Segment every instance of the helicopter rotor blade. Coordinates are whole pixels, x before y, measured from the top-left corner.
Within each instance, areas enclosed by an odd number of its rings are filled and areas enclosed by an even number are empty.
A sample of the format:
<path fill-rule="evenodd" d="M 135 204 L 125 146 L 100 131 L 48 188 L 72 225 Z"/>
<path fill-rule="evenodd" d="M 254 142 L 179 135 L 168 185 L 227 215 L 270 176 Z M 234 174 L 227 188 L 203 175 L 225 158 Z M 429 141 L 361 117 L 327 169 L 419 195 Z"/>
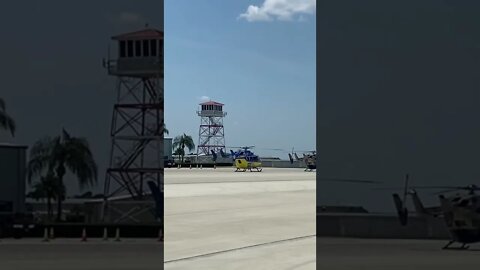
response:
<path fill-rule="evenodd" d="M 432 195 L 438 195 L 446 193 L 458 191 L 458 189 L 446 189 L 448 190 L 444 190 L 432 193 Z"/>
<path fill-rule="evenodd" d="M 395 191 L 404 190 L 404 187 L 380 187 L 382 188 L 376 187 L 378 188 L 372 188 L 372 190 L 378 190 L 391 191 Z"/>
<path fill-rule="evenodd" d="M 375 184 L 384 183 L 380 181 L 369 180 L 351 179 L 333 178 L 319 178 L 318 180 L 321 182 L 341 182 L 358 183 L 371 184 Z"/>
<path fill-rule="evenodd" d="M 469 186 L 415 186 L 412 188 L 419 189 L 438 189 L 455 190 L 480 190 L 480 187 L 474 186 L 476 185 L 473 185 Z"/>

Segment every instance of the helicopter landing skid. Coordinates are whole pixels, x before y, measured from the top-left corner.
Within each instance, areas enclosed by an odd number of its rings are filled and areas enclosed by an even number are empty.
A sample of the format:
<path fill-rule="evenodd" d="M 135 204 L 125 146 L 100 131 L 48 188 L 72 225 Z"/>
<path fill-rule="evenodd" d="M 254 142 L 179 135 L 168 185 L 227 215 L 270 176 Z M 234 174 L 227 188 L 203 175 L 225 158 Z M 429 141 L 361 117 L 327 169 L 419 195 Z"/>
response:
<path fill-rule="evenodd" d="M 470 247 L 469 246 L 465 244 L 467 243 L 462 243 L 462 246 L 460 247 L 450 247 L 451 244 L 455 243 L 455 241 L 449 241 L 442 249 L 459 250 L 466 250 Z"/>

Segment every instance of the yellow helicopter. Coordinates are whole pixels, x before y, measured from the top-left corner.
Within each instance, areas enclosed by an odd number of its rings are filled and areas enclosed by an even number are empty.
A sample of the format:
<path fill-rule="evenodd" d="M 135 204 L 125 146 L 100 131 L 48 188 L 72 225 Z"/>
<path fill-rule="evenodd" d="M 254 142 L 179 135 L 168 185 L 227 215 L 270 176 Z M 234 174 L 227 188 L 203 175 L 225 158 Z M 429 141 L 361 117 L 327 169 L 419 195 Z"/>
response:
<path fill-rule="evenodd" d="M 248 170 L 252 172 L 254 169 L 258 172 L 262 172 L 262 164 L 258 156 L 256 155 L 251 151 L 249 149 L 253 148 L 255 146 L 245 146 L 247 147 L 243 147 L 235 152 L 231 151 L 230 149 L 233 159 L 234 157 L 234 163 L 236 168 L 235 172 L 241 171 L 244 172 Z"/>

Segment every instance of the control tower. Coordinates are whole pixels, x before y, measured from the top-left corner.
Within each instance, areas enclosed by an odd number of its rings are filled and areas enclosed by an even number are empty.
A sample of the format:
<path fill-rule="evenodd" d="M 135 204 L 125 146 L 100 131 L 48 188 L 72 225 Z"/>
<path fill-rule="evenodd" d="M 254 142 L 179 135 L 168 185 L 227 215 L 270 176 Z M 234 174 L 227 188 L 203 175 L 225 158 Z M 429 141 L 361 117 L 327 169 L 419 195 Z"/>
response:
<path fill-rule="evenodd" d="M 225 141 L 224 132 L 223 119 L 227 114 L 223 109 L 224 104 L 212 101 L 208 101 L 200 104 L 200 111 L 197 111 L 198 116 L 200 116 L 201 120 L 199 130 L 199 140 L 197 150 L 197 156 L 201 154 L 210 155 L 212 150 L 215 152 L 219 152 L 220 150 L 225 151 Z"/>
<path fill-rule="evenodd" d="M 107 70 L 109 75 L 116 77 L 115 98 L 110 134 L 111 140 L 110 160 L 106 174 L 104 189 L 104 194 L 107 200 L 112 197 L 122 195 L 128 195 L 135 200 L 143 200 L 145 195 L 149 190 L 148 181 L 152 181 L 163 189 L 163 112 L 164 105 L 163 94 L 163 84 L 164 70 L 163 66 L 164 50 L 164 37 L 163 32 L 155 29 L 146 29 L 138 31 L 115 36 L 111 38 L 117 45 L 116 58 L 104 60 L 104 66 Z"/>

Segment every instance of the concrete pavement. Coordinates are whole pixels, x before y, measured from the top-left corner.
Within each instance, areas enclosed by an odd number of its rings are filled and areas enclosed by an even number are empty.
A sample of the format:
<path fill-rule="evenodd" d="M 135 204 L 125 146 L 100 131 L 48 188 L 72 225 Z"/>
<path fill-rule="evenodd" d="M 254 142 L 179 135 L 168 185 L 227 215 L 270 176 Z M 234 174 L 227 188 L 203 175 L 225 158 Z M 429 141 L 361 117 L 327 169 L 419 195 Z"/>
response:
<path fill-rule="evenodd" d="M 263 172 L 234 172 L 233 168 L 184 169 L 165 169 L 165 269 L 311 269 L 315 269 L 315 204 L 315 173 L 305 172 L 301 169 L 287 169 L 265 168 Z"/>
<path fill-rule="evenodd" d="M 391 270 L 425 270 L 478 269 L 480 266 L 480 245 L 472 245 L 470 250 L 442 250 L 441 247 L 445 245 L 446 241 L 442 240 L 405 240 L 383 239 L 328 238 L 319 237 L 316 242 L 317 246 L 317 261 L 318 269 L 341 270 L 382 270 L 386 269 Z"/>

